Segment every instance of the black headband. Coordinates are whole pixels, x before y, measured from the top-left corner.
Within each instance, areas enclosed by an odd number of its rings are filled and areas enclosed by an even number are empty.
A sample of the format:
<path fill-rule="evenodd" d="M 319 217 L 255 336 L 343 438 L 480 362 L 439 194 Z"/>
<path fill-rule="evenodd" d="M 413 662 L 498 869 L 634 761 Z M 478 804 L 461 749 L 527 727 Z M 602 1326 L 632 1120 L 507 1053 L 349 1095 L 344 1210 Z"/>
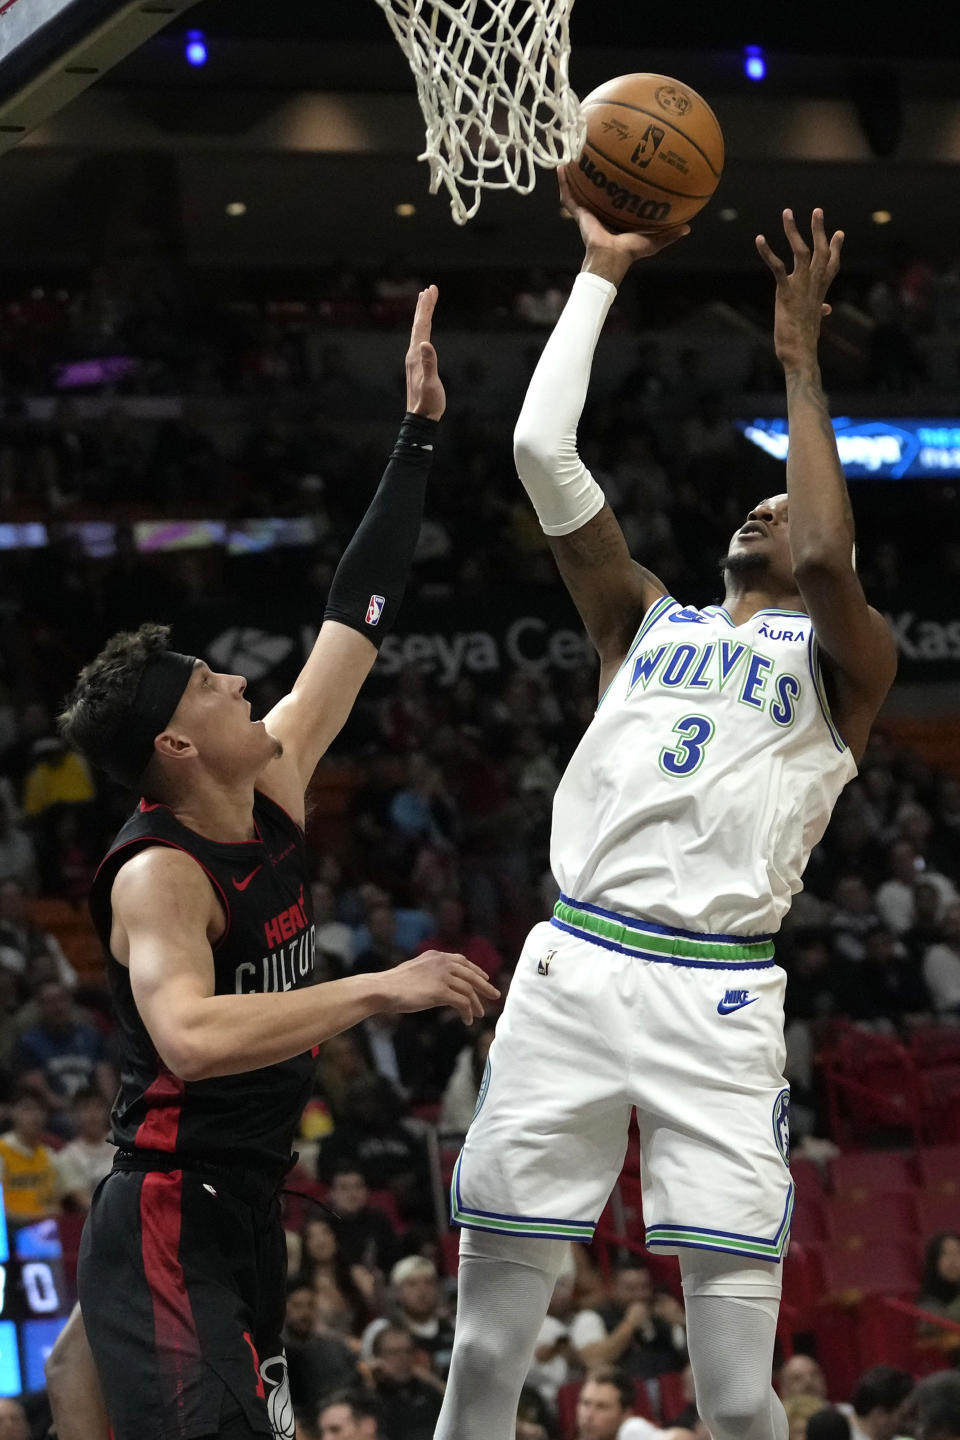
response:
<path fill-rule="evenodd" d="M 110 760 L 104 767 L 112 778 L 130 787 L 137 785 L 153 754 L 155 737 L 167 726 L 181 699 L 197 663 L 196 657 L 169 651 L 159 651 L 152 654 L 146 662 L 133 700 L 124 722 L 113 738 Z"/>

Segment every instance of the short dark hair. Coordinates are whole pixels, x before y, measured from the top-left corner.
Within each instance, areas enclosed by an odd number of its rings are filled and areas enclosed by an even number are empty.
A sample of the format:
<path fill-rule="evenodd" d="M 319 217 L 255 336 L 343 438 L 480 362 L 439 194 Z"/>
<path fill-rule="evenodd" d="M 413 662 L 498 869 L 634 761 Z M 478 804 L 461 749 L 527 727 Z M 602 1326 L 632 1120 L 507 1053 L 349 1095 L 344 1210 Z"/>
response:
<path fill-rule="evenodd" d="M 10 1102 L 12 1106 L 27 1102 L 31 1102 L 47 1113 L 49 1108 L 42 1095 L 26 1083 L 21 1082 L 16 1085 Z"/>
<path fill-rule="evenodd" d="M 362 1166 L 358 1161 L 347 1158 L 343 1158 L 333 1164 L 329 1172 L 331 1183 L 342 1176 L 349 1175 L 359 1175 L 366 1185 L 367 1181 Z"/>
<path fill-rule="evenodd" d="M 634 1381 L 622 1369 L 612 1366 L 605 1366 L 588 1372 L 585 1378 L 584 1385 L 591 1383 L 609 1385 L 614 1387 L 619 1393 L 622 1408 L 629 1411 L 634 1409 L 636 1398 L 636 1387 Z"/>
<path fill-rule="evenodd" d="M 849 1419 L 846 1413 L 833 1406 L 824 1406 L 806 1420 L 806 1440 L 850 1440 L 851 1430 Z"/>
<path fill-rule="evenodd" d="M 960 1437 L 960 1374 L 953 1370 L 930 1375 L 920 1381 L 915 1391 L 916 1411 L 916 1433 L 919 1440 L 950 1440 L 954 1437 Z"/>
<path fill-rule="evenodd" d="M 363 1418 L 373 1419 L 378 1426 L 381 1418 L 381 1408 L 376 1398 L 362 1390 L 346 1390 L 323 1397 L 317 1411 L 318 1418 L 331 1407 L 342 1404 L 349 1408 L 355 1420 Z"/>
<path fill-rule="evenodd" d="M 285 1290 L 286 1298 L 290 1298 L 293 1294 L 303 1290 L 307 1290 L 313 1293 L 313 1287 L 308 1279 L 299 1274 L 287 1278 Z"/>
<path fill-rule="evenodd" d="M 85 1103 L 96 1102 L 102 1105 L 106 1105 L 107 1101 L 101 1091 L 96 1086 L 88 1085 L 77 1090 L 72 1097 L 71 1103 L 74 1107 Z"/>
<path fill-rule="evenodd" d="M 135 631 L 120 631 L 110 639 L 97 657 L 81 670 L 75 687 L 58 719 L 59 732 L 68 745 L 80 752 L 97 768 L 107 770 L 113 755 L 116 737 L 128 719 L 146 666 L 151 657 L 169 649 L 170 626 L 148 622 Z"/>
<path fill-rule="evenodd" d="M 852 1398 L 854 1413 L 859 1417 L 864 1417 L 877 1407 L 893 1412 L 904 1401 L 914 1388 L 914 1378 L 906 1371 L 889 1365 L 881 1364 L 866 1371 L 858 1380 Z"/>
<path fill-rule="evenodd" d="M 407 1329 L 400 1325 L 388 1324 L 379 1329 L 373 1339 L 371 1348 L 374 1356 L 379 1358 L 381 1351 L 381 1344 L 385 1337 L 393 1335 L 399 1335 L 413 1343 L 413 1337 Z"/>

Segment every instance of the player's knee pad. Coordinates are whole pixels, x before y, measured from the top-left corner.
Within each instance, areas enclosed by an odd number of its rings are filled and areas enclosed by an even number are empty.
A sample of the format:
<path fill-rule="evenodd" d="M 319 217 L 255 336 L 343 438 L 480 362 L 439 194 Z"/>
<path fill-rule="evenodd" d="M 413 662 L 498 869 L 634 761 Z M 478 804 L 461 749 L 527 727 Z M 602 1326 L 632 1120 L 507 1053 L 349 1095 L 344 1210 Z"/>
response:
<path fill-rule="evenodd" d="M 556 1278 L 564 1267 L 568 1252 L 569 1241 L 509 1235 L 483 1230 L 462 1228 L 460 1235 L 460 1259 L 479 1259 L 505 1261 L 530 1267 Z"/>

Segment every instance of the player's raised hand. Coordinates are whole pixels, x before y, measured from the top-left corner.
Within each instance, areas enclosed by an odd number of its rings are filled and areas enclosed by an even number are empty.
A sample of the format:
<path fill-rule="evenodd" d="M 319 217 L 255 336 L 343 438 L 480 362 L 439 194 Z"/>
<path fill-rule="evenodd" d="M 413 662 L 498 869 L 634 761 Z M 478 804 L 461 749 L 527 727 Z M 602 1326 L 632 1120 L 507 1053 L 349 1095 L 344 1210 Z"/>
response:
<path fill-rule="evenodd" d="M 445 411 L 446 400 L 444 388 L 439 376 L 436 352 L 431 342 L 432 320 L 438 297 L 437 285 L 431 285 L 419 293 L 405 364 L 406 370 L 407 410 L 438 421 Z"/>
<path fill-rule="evenodd" d="M 499 992 L 489 981 L 484 971 L 461 955 L 431 950 L 384 973 L 383 979 L 387 989 L 387 1010 L 405 1013 L 446 1006 L 455 1009 L 467 1026 L 484 1015 L 484 1002 L 499 999 Z"/>
<path fill-rule="evenodd" d="M 787 370 L 815 361 L 822 318 L 831 313 L 831 306 L 825 302 L 825 296 L 838 271 L 844 233 L 838 230 L 827 240 L 822 209 L 814 209 L 811 222 L 812 248 L 808 246 L 798 228 L 792 210 L 783 211 L 783 228 L 793 256 L 793 267 L 790 272 L 762 235 L 756 236 L 756 248 L 776 280 L 776 297 L 774 339 L 777 357 Z"/>
<path fill-rule="evenodd" d="M 577 222 L 587 253 L 583 269 L 589 273 L 595 273 L 617 285 L 635 261 L 653 256 L 689 233 L 690 225 L 682 224 L 653 233 L 629 231 L 620 233 L 609 230 L 598 217 L 577 201 L 569 184 L 567 174 L 568 166 L 559 166 L 557 173 L 561 199 L 564 207 Z"/>

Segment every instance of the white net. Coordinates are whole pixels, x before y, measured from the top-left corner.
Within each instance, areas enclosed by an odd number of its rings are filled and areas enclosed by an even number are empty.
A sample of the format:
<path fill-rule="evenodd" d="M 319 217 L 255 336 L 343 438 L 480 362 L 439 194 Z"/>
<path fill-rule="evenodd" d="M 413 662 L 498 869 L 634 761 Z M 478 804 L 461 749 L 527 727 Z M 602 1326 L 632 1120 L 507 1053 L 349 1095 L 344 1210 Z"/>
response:
<path fill-rule="evenodd" d="M 579 154 L 585 132 L 578 99 L 569 86 L 569 15 L 574 0 L 398 0 L 377 0 L 411 66 L 426 127 L 426 148 L 419 158 L 430 162 L 430 193 L 438 193 L 441 183 L 449 190 L 453 220 L 462 225 L 478 211 L 484 189 L 511 189 L 528 194 L 536 183 L 536 167 L 553 168 Z"/>

